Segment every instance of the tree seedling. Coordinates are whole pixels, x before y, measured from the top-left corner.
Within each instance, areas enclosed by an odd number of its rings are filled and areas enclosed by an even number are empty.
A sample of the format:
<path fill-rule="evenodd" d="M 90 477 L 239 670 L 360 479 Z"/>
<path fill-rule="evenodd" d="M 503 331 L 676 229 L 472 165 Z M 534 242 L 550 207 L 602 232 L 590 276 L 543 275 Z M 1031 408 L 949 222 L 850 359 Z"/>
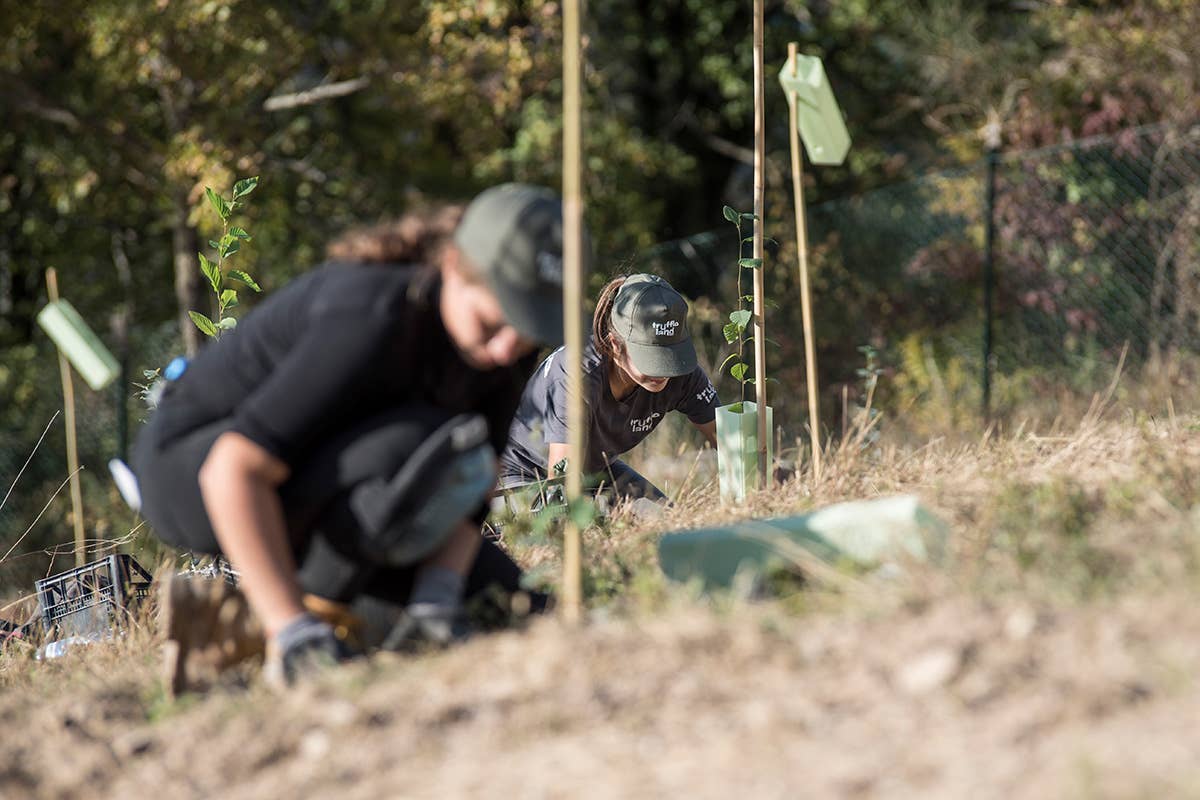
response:
<path fill-rule="evenodd" d="M 209 258 L 202 252 L 198 253 L 199 267 L 213 291 L 217 312 L 214 319 L 196 311 L 189 311 L 189 316 L 200 331 L 212 338 L 219 338 L 222 333 L 234 329 L 238 321 L 227 312 L 239 304 L 236 284 L 248 287 L 255 292 L 261 292 L 261 288 L 251 276 L 242 270 L 228 268 L 227 262 L 240 251 L 242 242 L 249 242 L 252 237 L 242 226 L 231 226 L 231 219 L 244 200 L 257 186 L 259 178 L 255 176 L 235 182 L 231 198 L 226 199 L 209 187 L 205 187 L 206 196 L 210 204 L 222 221 L 222 234 L 219 240 L 207 242 L 217 254 L 215 260 Z M 233 286 L 225 286 L 229 279 L 235 282 Z"/>

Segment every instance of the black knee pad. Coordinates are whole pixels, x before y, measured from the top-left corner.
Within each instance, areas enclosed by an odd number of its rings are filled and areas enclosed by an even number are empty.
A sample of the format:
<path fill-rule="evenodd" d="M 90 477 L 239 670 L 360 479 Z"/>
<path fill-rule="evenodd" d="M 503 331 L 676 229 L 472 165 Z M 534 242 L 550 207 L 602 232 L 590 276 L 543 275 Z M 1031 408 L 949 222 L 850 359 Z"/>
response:
<path fill-rule="evenodd" d="M 458 523 L 472 514 L 493 486 L 496 478 L 494 454 L 489 444 L 487 423 L 480 415 L 459 415 L 437 428 L 413 453 L 391 479 L 371 479 L 351 490 L 348 503 L 360 530 L 359 549 L 374 563 L 391 566 L 413 564 L 425 558 L 446 541 Z"/>

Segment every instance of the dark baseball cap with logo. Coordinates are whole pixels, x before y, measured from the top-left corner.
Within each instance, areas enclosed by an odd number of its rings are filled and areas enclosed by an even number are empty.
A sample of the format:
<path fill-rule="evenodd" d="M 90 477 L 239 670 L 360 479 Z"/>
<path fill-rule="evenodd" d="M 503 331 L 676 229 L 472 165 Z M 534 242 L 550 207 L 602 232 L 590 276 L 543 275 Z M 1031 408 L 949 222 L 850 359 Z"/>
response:
<path fill-rule="evenodd" d="M 522 336 L 545 345 L 558 346 L 563 340 L 562 253 L 562 202 L 550 189 L 523 184 L 511 183 L 486 189 L 469 204 L 454 236 L 455 243 L 497 297 L 507 319 Z M 585 231 L 585 260 L 588 251 Z"/>
<path fill-rule="evenodd" d="M 684 298 L 660 277 L 649 274 L 636 274 L 626 278 L 617 293 L 611 314 L 611 327 L 623 341 L 634 367 L 645 375 L 651 377 L 675 377 L 691 373 L 697 366 L 697 358 L 687 325 L 688 306 Z"/>

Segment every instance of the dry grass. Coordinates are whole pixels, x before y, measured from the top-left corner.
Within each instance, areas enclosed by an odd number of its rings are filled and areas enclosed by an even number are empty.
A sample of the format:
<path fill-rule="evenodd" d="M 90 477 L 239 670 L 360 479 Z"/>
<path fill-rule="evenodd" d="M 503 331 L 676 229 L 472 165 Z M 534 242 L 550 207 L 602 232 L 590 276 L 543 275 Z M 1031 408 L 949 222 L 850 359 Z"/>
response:
<path fill-rule="evenodd" d="M 1200 743 L 1187 728 L 1200 713 L 1200 686 L 1194 678 L 1200 630 L 1195 608 L 1200 567 L 1200 425 L 1194 417 L 1122 415 L 1099 402 L 1072 428 L 1023 426 L 970 439 L 944 438 L 916 447 L 859 437 L 830 452 L 820 480 L 805 473 L 736 509 L 718 507 L 713 486 L 696 479 L 665 517 L 648 524 L 621 513 L 585 534 L 590 623 L 573 630 L 547 619 L 522 630 L 478 639 L 450 653 L 415 659 L 381 658 L 340 670 L 282 700 L 255 683 L 171 703 L 158 686 L 153 631 L 145 625 L 111 646 L 91 646 L 59 662 L 38 665 L 17 651 L 0 659 L 0 720 L 27 735 L 0 739 L 0 795 L 58 797 L 114 796 L 150 784 L 182 797 L 342 796 L 353 797 L 869 796 L 1028 797 L 1188 796 L 1200 793 Z M 706 597 L 662 579 L 654 557 L 659 533 L 746 517 L 791 514 L 831 503 L 901 493 L 917 493 L 953 530 L 953 558 L 939 570 L 914 564 L 901 576 L 856 575 L 855 590 L 829 580 L 769 603 Z M 509 547 L 546 582 L 557 581 L 557 546 L 548 534 L 514 533 Z"/>

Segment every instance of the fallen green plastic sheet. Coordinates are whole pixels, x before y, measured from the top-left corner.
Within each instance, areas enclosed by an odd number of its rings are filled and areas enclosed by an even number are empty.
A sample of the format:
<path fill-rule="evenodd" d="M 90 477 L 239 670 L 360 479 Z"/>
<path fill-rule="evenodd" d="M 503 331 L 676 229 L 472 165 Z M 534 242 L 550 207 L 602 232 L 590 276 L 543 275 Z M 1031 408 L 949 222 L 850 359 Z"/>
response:
<path fill-rule="evenodd" d="M 908 495 L 875 500 L 842 503 L 803 515 L 763 520 L 748 520 L 721 527 L 666 533 L 659 541 L 660 564 L 668 577 L 682 582 L 699 578 L 706 588 L 728 588 L 739 575 L 753 578 L 796 562 L 785 553 L 796 546 L 830 564 L 846 561 L 868 567 L 896 557 L 938 562 L 945 551 L 947 527 L 912 496 Z"/>

